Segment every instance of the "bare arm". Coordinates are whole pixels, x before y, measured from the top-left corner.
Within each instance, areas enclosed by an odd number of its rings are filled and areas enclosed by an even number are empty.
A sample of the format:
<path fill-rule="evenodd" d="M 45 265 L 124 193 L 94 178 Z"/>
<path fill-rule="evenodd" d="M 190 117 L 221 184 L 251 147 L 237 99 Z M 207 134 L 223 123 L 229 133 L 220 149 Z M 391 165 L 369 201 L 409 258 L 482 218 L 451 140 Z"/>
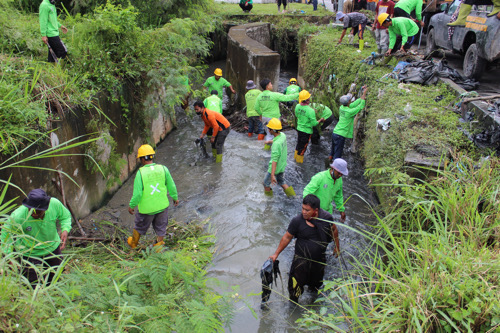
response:
<path fill-rule="evenodd" d="M 286 248 L 293 238 L 293 235 L 291 234 L 287 231 L 283 236 L 277 248 L 275 253 L 269 257 L 269 258 L 273 260 L 273 262 L 277 259 L 280 253 Z"/>
<path fill-rule="evenodd" d="M 347 29 L 345 28 L 344 28 L 341 35 L 340 39 L 339 39 L 338 43 L 339 45 L 342 41 L 346 33 Z"/>
<path fill-rule="evenodd" d="M 277 162 L 272 161 L 274 162 L 272 162 L 271 179 L 271 184 L 277 184 L 277 181 L 275 175 L 276 170 L 277 166 Z"/>
<path fill-rule="evenodd" d="M 333 252 L 333 256 L 337 257 L 340 253 L 340 243 L 338 235 L 338 230 L 335 224 L 332 223 L 331 232 L 332 230 L 332 236 L 335 242 L 335 248 Z"/>

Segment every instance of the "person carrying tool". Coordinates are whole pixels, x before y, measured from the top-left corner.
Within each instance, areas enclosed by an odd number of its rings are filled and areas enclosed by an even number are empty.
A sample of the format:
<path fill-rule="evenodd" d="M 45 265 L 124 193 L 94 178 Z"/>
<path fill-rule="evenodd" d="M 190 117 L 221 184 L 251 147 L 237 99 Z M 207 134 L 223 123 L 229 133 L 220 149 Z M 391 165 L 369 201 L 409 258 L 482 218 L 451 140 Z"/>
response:
<path fill-rule="evenodd" d="M 387 13 L 382 13 L 384 14 L 380 14 L 377 20 L 382 26 L 387 28 L 389 33 L 389 48 L 385 54 L 387 57 L 394 53 L 398 51 L 405 53 L 409 50 L 414 41 L 414 36 L 418 34 L 419 29 L 416 23 L 412 20 L 408 18 L 402 17 L 395 17 L 391 19 Z M 402 37 L 401 41 L 397 41 L 398 36 Z"/>
<path fill-rule="evenodd" d="M 216 68 L 214 72 L 214 76 L 208 77 L 203 86 L 209 90 L 207 91 L 211 91 L 215 90 L 218 92 L 218 96 L 222 101 L 223 97 L 223 88 L 225 87 L 229 87 L 229 88 L 233 94 L 237 94 L 236 93 L 231 84 L 227 80 L 222 77 L 222 71 L 220 68 Z"/>
<path fill-rule="evenodd" d="M 227 136 L 230 131 L 230 124 L 228 120 L 221 114 L 215 111 L 207 109 L 201 101 L 194 102 L 194 108 L 196 113 L 201 116 L 204 123 L 204 128 L 199 138 L 202 139 L 207 133 L 212 128 L 212 136 L 210 140 L 212 147 L 212 153 L 216 159 L 216 163 L 222 163 L 223 146 Z"/>
<path fill-rule="evenodd" d="M 51 283 L 57 268 L 62 262 L 61 251 L 65 248 L 69 233 L 71 230 L 71 213 L 58 199 L 48 196 L 44 190 L 40 189 L 33 189 L 22 202 L 22 206 L 17 208 L 6 221 L 2 228 L 0 237 L 2 252 L 5 254 L 11 253 L 14 249 L 22 254 L 24 260 L 32 265 L 22 263 L 23 268 L 22 273 L 28 280 L 33 285 L 40 281 L 42 277 L 37 275 L 37 269 L 31 266 L 41 266 L 45 268 L 53 267 L 47 278 L 47 284 Z M 57 226 L 57 221 L 59 221 L 60 229 L 60 233 L 58 233 Z"/>
<path fill-rule="evenodd" d="M 43 0 L 39 7 L 39 21 L 42 40 L 48 47 L 48 62 L 58 62 L 57 58 L 64 59 L 67 54 L 67 49 L 65 45 L 59 37 L 59 29 L 60 27 L 63 33 L 67 33 L 68 29 L 63 25 L 58 22 L 57 15 L 57 11 L 55 6 L 56 0 Z"/>
<path fill-rule="evenodd" d="M 306 90 L 302 90 L 299 95 L 299 104 L 296 105 L 295 110 L 295 115 L 297 119 L 297 142 L 294 157 L 297 163 L 303 163 L 305 153 L 310 139 L 313 132 L 313 128 L 317 125 L 323 123 L 325 119 L 323 117 L 316 121 L 316 113 L 314 109 L 309 106 L 311 94 Z"/>
<path fill-rule="evenodd" d="M 375 23 L 373 24 L 372 29 L 375 33 L 377 47 L 377 51 L 379 54 L 383 54 L 387 51 L 389 44 L 389 35 L 387 29 L 380 24 L 377 19 L 375 19 Z M 386 13 L 392 18 L 394 14 L 394 9 L 395 3 L 390 0 L 380 0 L 376 5 L 375 14 L 375 18 L 379 17 L 380 14 Z"/>
<path fill-rule="evenodd" d="M 168 225 L 168 212 L 169 200 L 167 194 L 172 198 L 175 206 L 179 204 L 176 185 L 167 167 L 153 162 L 155 152 L 150 145 L 145 144 L 139 147 L 137 157 L 139 158 L 142 165 L 137 172 L 134 181 L 133 194 L 129 204 L 128 210 L 131 215 L 135 215 L 135 223 L 132 237 L 128 238 L 127 243 L 134 250 L 137 246 L 141 235 L 145 235 L 152 224 L 157 237 L 154 246 L 157 251 L 164 245 L 164 238 L 166 234 L 166 229 Z M 137 206 L 137 212 L 134 211 Z"/>
<path fill-rule="evenodd" d="M 204 100 L 203 103 L 206 108 L 210 110 L 215 111 L 221 114 L 223 113 L 222 106 L 222 102 L 221 98 L 218 97 L 218 93 L 217 90 L 211 90 L 211 95 Z"/>
<path fill-rule="evenodd" d="M 269 164 L 268 171 L 263 183 L 265 192 L 266 195 L 270 196 L 274 195 L 270 184 L 279 184 L 283 189 L 288 197 L 296 196 L 293 187 L 286 184 L 284 180 L 284 173 L 287 163 L 287 146 L 286 135 L 281 132 L 283 126 L 278 118 L 272 118 L 266 126 L 269 128 L 271 135 L 273 135 L 273 142 L 271 150 L 271 158 Z"/>
<path fill-rule="evenodd" d="M 343 185 L 342 176 L 348 176 L 347 162 L 344 160 L 339 158 L 334 160 L 329 169 L 318 173 L 314 175 L 304 189 L 303 193 L 303 197 L 313 194 L 320 198 L 321 208 L 333 215 L 333 201 L 335 205 L 341 216 L 340 220 L 343 224 L 346 218 L 343 197 Z"/>
<path fill-rule="evenodd" d="M 422 19 L 422 14 L 423 0 L 400 0 L 395 4 L 394 13 L 394 18 L 401 17 L 412 19 L 416 23 L 423 27 L 425 22 Z M 411 14 L 414 10 L 415 12 L 416 19 L 412 18 Z"/>
<path fill-rule="evenodd" d="M 358 33 L 359 39 L 359 49 L 363 50 L 364 46 L 364 42 L 363 35 L 365 29 L 369 22 L 367 17 L 364 14 L 356 12 L 345 14 L 343 12 L 339 11 L 335 17 L 343 23 L 343 30 L 340 38 L 337 44 L 341 44 L 342 41 L 346 33 L 347 28 L 351 28 L 350 36 L 354 37 L 354 35 Z"/>
<path fill-rule="evenodd" d="M 273 86 L 270 79 L 264 79 L 260 81 L 260 85 L 263 90 L 259 95 L 256 100 L 255 109 L 261 118 L 263 125 L 266 125 L 273 118 L 279 119 L 281 116 L 279 102 L 283 102 L 292 101 L 299 97 L 299 93 L 287 95 L 282 94 L 277 92 L 273 92 Z M 269 150 L 273 141 L 273 135 L 271 135 L 268 127 L 266 126 L 265 129 L 266 133 L 264 150 Z"/>
<path fill-rule="evenodd" d="M 243 12 L 248 13 L 252 10 L 253 6 L 253 0 L 240 0 L 239 5 Z"/>
<path fill-rule="evenodd" d="M 276 261 L 279 255 L 289 244 L 293 238 L 296 238 L 294 258 L 290 270 L 288 284 L 288 288 L 290 300 L 297 303 L 304 290 L 304 286 L 308 285 L 310 289 L 317 291 L 320 289 L 324 275 L 326 263 L 326 251 L 329 243 L 335 239 L 335 247 L 333 251 L 334 256 L 340 255 L 340 245 L 337 228 L 333 221 L 333 215 L 320 208 L 320 199 L 311 193 L 303 198 L 302 205 L 302 212 L 292 219 L 274 254 L 268 257 L 274 261 Z"/>
<path fill-rule="evenodd" d="M 261 91 L 258 89 L 253 80 L 248 80 L 246 85 L 247 93 L 245 94 L 246 108 L 246 114 L 248 118 L 248 137 L 252 137 L 253 133 L 258 134 L 258 140 L 264 140 L 265 134 L 261 120 L 259 115 L 255 109 L 256 98 L 260 95 Z"/>
<path fill-rule="evenodd" d="M 333 122 L 334 118 L 332 110 L 328 107 L 322 104 L 318 103 L 312 103 L 311 106 L 316 112 L 316 117 L 318 120 L 322 118 L 325 119 L 321 126 L 317 125 L 318 126 L 313 127 L 313 133 L 311 137 L 311 144 L 319 144 L 320 137 L 319 128 L 323 131 Z"/>
<path fill-rule="evenodd" d="M 354 118 L 360 111 L 364 109 L 366 101 L 367 86 L 362 86 L 363 94 L 358 100 L 352 102 L 353 98 L 352 94 L 343 95 L 340 99 L 339 119 L 332 133 L 332 139 L 331 152 L 329 157 L 330 161 L 334 160 L 342 156 L 344 146 L 346 138 L 352 139 L 354 130 L 353 126 Z"/>

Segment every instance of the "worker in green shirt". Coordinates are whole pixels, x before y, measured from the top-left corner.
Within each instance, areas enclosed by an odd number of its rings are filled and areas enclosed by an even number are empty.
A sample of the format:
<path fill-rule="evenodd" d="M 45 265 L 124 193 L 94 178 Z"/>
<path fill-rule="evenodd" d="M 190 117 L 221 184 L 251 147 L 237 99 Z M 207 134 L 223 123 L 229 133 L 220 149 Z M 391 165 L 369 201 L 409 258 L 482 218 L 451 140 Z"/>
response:
<path fill-rule="evenodd" d="M 329 158 L 331 160 L 339 159 L 342 155 L 346 138 L 353 139 L 353 125 L 354 119 L 358 112 L 364 109 L 366 101 L 367 86 L 362 86 L 363 94 L 358 100 L 352 102 L 353 97 L 352 94 L 348 94 L 341 97 L 340 100 L 341 107 L 339 109 L 339 120 L 334 129 L 332 136 L 332 141 L 331 152 Z"/>
<path fill-rule="evenodd" d="M 320 208 L 332 214 L 333 214 L 333 207 L 332 203 L 334 202 L 337 209 L 341 214 L 340 222 L 344 223 L 346 217 L 343 196 L 343 185 L 342 176 L 348 176 L 347 162 L 340 158 L 334 160 L 329 169 L 318 173 L 311 178 L 311 180 L 304 189 L 303 193 L 303 197 L 305 197 L 309 194 L 315 194 L 320 200 Z"/>
<path fill-rule="evenodd" d="M 296 105 L 295 110 L 295 114 L 297 121 L 297 142 L 294 157 L 297 163 L 303 163 L 305 151 L 306 151 L 309 141 L 313 132 L 313 127 L 324 122 L 325 118 L 321 118 L 318 120 L 316 120 L 316 114 L 314 109 L 310 105 L 311 101 L 310 100 L 311 94 L 306 90 L 302 90 L 299 95 L 299 104 Z"/>
<path fill-rule="evenodd" d="M 292 101 L 298 98 L 299 94 L 298 93 L 287 95 L 282 94 L 277 92 L 273 92 L 273 86 L 270 79 L 265 79 L 261 80 L 260 85 L 263 91 L 257 98 L 255 104 L 255 109 L 261 118 L 262 123 L 265 125 L 273 118 L 279 119 L 281 116 L 279 102 L 283 102 Z M 266 133 L 264 150 L 269 150 L 273 142 L 273 137 L 270 133 L 269 129 L 266 125 L 265 129 Z"/>
<path fill-rule="evenodd" d="M 410 48 L 414 41 L 415 37 L 418 33 L 419 29 L 416 23 L 412 20 L 408 18 L 402 17 L 395 17 L 391 19 L 387 13 L 381 13 L 378 18 L 380 25 L 387 28 L 389 33 L 389 48 L 385 55 L 390 57 L 390 54 L 398 51 L 399 50 L 405 53 Z M 398 36 L 402 36 L 401 42 L 397 41 Z"/>
<path fill-rule="evenodd" d="M 152 224 L 157 237 L 154 246 L 157 251 L 160 250 L 160 246 L 164 245 L 164 239 L 168 222 L 168 212 L 169 200 L 167 194 L 172 198 L 175 206 L 179 204 L 176 186 L 167 167 L 153 162 L 155 152 L 151 146 L 146 144 L 141 146 L 138 150 L 138 157 L 142 165 L 137 172 L 134 181 L 133 195 L 130 201 L 128 210 L 131 215 L 135 215 L 135 223 L 132 237 L 128 238 L 127 242 L 133 250 L 137 247 L 141 235 L 145 235 L 151 224 Z M 139 208 L 135 213 L 135 207 Z"/>
<path fill-rule="evenodd" d="M 299 85 L 298 87 L 297 79 L 295 78 L 291 78 L 289 81 L 289 86 L 284 90 L 284 94 L 287 95 L 298 93 L 300 93 L 301 89 Z M 286 105 L 290 107 L 292 107 L 295 101 L 295 104 L 297 101 L 295 100 L 291 102 L 285 102 Z"/>
<path fill-rule="evenodd" d="M 218 93 L 216 89 L 211 91 L 211 96 L 207 97 L 203 102 L 206 108 L 210 110 L 215 111 L 221 114 L 223 113 L 222 106 L 222 100 L 218 97 Z"/>
<path fill-rule="evenodd" d="M 290 197 L 295 195 L 293 187 L 286 184 L 284 180 L 284 173 L 287 163 L 287 146 L 286 135 L 281 132 L 283 126 L 278 118 L 272 118 L 266 126 L 269 128 L 270 132 L 273 136 L 273 142 L 271 152 L 271 157 L 267 173 L 263 183 L 266 196 L 267 195 L 272 196 L 273 192 L 271 186 L 277 184 L 281 186 L 284 190 L 286 195 Z"/>
<path fill-rule="evenodd" d="M 260 95 L 261 91 L 258 89 L 253 80 L 248 80 L 246 85 L 247 93 L 245 94 L 246 108 L 246 114 L 248 118 L 248 137 L 252 137 L 253 133 L 258 134 L 258 140 L 263 140 L 265 136 L 265 132 L 259 115 L 255 109 L 256 98 Z"/>
<path fill-rule="evenodd" d="M 415 21 L 419 23 L 423 28 L 424 24 L 422 18 L 422 14 L 423 0 L 399 0 L 395 5 L 394 9 L 394 13 L 393 17 L 395 18 L 402 17 L 406 18 L 411 19 L 411 13 L 415 10 L 416 19 Z"/>
<path fill-rule="evenodd" d="M 232 93 L 236 95 L 236 93 L 231 84 L 227 80 L 222 77 L 222 71 L 220 68 L 216 68 L 214 72 L 214 76 L 208 77 L 203 86 L 208 89 L 208 91 L 216 90 L 218 92 L 218 96 L 222 101 L 223 97 L 223 88 L 225 87 L 229 87 Z"/>
<path fill-rule="evenodd" d="M 244 12 L 249 14 L 253 7 L 253 0 L 240 0 L 239 6 L 243 11 Z"/>
<path fill-rule="evenodd" d="M 65 33 L 67 33 L 67 28 L 58 22 L 57 15 L 57 11 L 55 6 L 56 0 L 43 0 L 39 7 L 39 21 L 42 40 L 48 47 L 48 62 L 57 62 L 59 58 L 64 59 L 67 54 L 67 49 L 59 36 L 59 27 Z M 52 51 L 56 57 L 57 58 L 53 58 Z"/>
<path fill-rule="evenodd" d="M 46 282 L 50 284 L 54 276 L 57 267 L 62 263 L 61 252 L 65 247 L 71 227 L 71 215 L 69 211 L 58 199 L 48 196 L 44 190 L 40 189 L 33 189 L 22 202 L 22 206 L 18 207 L 2 227 L 0 239 L 1 239 L 1 247 L 4 254 L 10 253 L 14 250 L 22 254 L 24 260 L 33 265 L 23 265 L 23 274 L 33 286 L 39 281 L 38 270 L 32 266 L 54 267 L 48 275 Z M 57 220 L 60 226 L 60 233 L 58 233 L 57 226 Z"/>
<path fill-rule="evenodd" d="M 312 103 L 311 106 L 316 112 L 316 119 L 320 119 L 322 118 L 326 120 L 320 125 L 313 127 L 313 133 L 311 137 L 311 144 L 319 144 L 320 136 L 320 130 L 323 131 L 333 122 L 334 118 L 332 110 L 328 107 L 322 104 L 318 103 Z"/>

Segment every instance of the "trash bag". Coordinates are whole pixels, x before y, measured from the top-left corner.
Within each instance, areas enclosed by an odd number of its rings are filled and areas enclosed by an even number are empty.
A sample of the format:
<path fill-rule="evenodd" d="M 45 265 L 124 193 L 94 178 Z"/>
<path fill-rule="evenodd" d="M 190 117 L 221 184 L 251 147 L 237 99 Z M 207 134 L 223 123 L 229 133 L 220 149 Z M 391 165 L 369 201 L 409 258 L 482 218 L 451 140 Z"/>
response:
<path fill-rule="evenodd" d="M 407 83 L 416 83 L 426 85 L 431 85 L 436 83 L 441 78 L 448 78 L 466 90 L 470 90 L 475 89 L 479 86 L 479 82 L 464 77 L 454 69 L 447 64 L 446 60 L 442 60 L 436 63 L 431 60 L 418 60 L 420 61 L 411 62 L 402 69 L 398 75 L 398 80 Z"/>
<path fill-rule="evenodd" d="M 263 266 L 262 266 L 260 274 L 262 282 L 262 303 L 266 303 L 268 301 L 271 294 L 271 286 L 277 279 L 278 273 L 281 278 L 281 273 L 279 269 L 279 260 L 274 261 L 274 264 L 271 259 L 267 259 Z M 276 286 L 276 281 L 275 284 Z"/>

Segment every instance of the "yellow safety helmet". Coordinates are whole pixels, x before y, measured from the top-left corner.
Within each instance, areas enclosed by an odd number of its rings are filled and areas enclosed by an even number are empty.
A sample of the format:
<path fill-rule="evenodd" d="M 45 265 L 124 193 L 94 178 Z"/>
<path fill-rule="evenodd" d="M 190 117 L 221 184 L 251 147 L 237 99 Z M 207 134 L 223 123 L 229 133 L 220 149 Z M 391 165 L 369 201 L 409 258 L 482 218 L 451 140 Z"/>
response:
<path fill-rule="evenodd" d="M 297 83 L 297 79 L 296 78 L 292 78 L 289 80 L 289 84 L 296 83 Z"/>
<path fill-rule="evenodd" d="M 221 69 L 220 68 L 216 68 L 214 72 L 215 75 L 218 76 L 222 76 L 222 74 L 223 74 Z"/>
<path fill-rule="evenodd" d="M 308 99 L 312 96 L 311 95 L 307 90 L 302 90 L 299 94 L 299 103 Z"/>
<path fill-rule="evenodd" d="M 383 13 L 379 15 L 377 19 L 379 24 L 382 25 L 387 19 L 388 17 L 389 19 L 389 14 L 385 13 Z"/>
<path fill-rule="evenodd" d="M 276 130 L 280 130 L 282 129 L 282 125 L 280 120 L 276 118 L 272 118 L 268 123 L 266 126 L 271 129 Z"/>
<path fill-rule="evenodd" d="M 154 155 L 155 153 L 155 152 L 151 146 L 147 144 L 140 146 L 138 150 L 137 158 L 140 158 L 146 156 Z"/>

